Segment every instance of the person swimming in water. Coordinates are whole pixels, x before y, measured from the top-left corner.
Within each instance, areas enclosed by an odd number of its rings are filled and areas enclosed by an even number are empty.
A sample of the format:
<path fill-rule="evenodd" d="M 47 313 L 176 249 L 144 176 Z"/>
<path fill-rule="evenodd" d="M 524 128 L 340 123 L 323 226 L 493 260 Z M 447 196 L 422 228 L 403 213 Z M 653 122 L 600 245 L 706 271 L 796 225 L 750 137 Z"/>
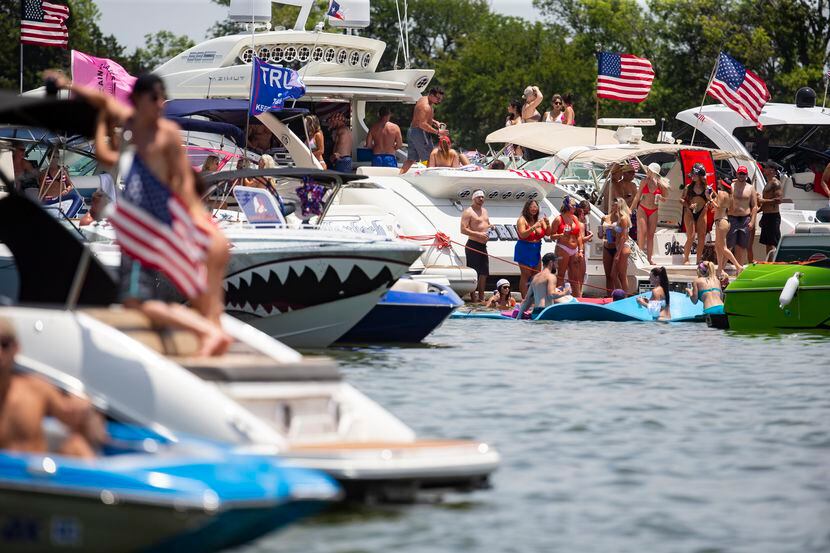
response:
<path fill-rule="evenodd" d="M 721 283 L 716 274 L 716 270 L 714 264 L 709 261 L 703 261 L 697 267 L 697 277 L 693 282 L 691 288 L 687 288 L 686 291 L 694 305 L 702 300 L 704 307 L 704 314 L 724 314 L 723 294 Z"/>
<path fill-rule="evenodd" d="M 527 295 L 517 312 L 516 318 L 521 318 L 528 308 L 534 307 L 534 313 L 548 306 L 558 303 L 573 301 L 569 284 L 562 288 L 557 287 L 556 267 L 557 263 L 557 256 L 550 251 L 542 257 L 542 270 L 534 276 L 530 283 Z"/>
<path fill-rule="evenodd" d="M 669 285 L 669 281 L 665 267 L 654 267 L 650 272 L 650 282 L 653 287 L 648 300 L 643 296 L 639 297 L 637 301 L 640 305 L 648 309 L 654 319 L 665 321 L 671 320 Z"/>
<path fill-rule="evenodd" d="M 510 292 L 510 282 L 506 279 L 500 279 L 497 283 L 495 292 L 493 294 L 485 303 L 485 308 L 497 308 L 501 310 L 505 310 L 514 308 L 516 304 L 516 300 L 512 296 Z"/>

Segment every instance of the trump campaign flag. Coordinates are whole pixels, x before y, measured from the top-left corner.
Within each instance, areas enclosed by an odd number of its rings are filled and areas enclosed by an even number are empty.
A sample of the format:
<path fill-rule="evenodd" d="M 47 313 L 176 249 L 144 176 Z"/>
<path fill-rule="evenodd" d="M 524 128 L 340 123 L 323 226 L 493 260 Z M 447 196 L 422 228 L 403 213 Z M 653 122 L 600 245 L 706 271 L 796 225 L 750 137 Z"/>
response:
<path fill-rule="evenodd" d="M 622 54 L 610 52 L 599 52 L 598 60 L 597 97 L 630 102 L 642 102 L 647 98 L 655 75 L 650 60 L 629 54 Z"/>
<path fill-rule="evenodd" d="M 744 118 L 755 122 L 758 129 L 763 128 L 758 119 L 762 109 L 771 96 L 764 82 L 759 76 L 745 68 L 745 66 L 724 52 L 720 52 L 715 73 L 706 92 L 710 96 L 721 102 L 739 114 Z"/>
<path fill-rule="evenodd" d="M 109 59 L 95 57 L 72 49 L 71 66 L 72 80 L 76 83 L 94 88 L 104 93 L 112 96 L 126 104 L 136 79 L 117 63 Z"/>
<path fill-rule="evenodd" d="M 292 69 L 275 66 L 263 62 L 258 58 L 254 58 L 253 69 L 251 98 L 249 114 L 255 116 L 268 111 L 282 109 L 285 100 L 289 98 L 300 99 L 305 93 L 305 87 L 298 73 Z"/>

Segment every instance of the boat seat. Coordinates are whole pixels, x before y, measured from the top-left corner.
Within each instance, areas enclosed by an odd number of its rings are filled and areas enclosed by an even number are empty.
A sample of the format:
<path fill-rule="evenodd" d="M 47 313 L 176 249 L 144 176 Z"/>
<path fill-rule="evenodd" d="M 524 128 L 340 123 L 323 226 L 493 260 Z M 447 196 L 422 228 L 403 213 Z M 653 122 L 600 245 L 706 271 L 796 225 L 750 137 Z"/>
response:
<path fill-rule="evenodd" d="M 429 283 L 422 281 L 407 279 L 400 279 L 390 288 L 393 290 L 405 292 L 420 293 L 429 293 Z"/>
<path fill-rule="evenodd" d="M 187 330 L 154 326 L 150 319 L 138 310 L 115 306 L 108 308 L 88 308 L 80 311 L 124 333 L 206 380 L 225 382 L 242 381 L 286 381 L 339 380 L 340 376 L 336 364 L 327 358 L 305 356 L 297 362 L 281 363 L 242 342 L 234 341 L 225 355 L 213 357 L 198 356 L 200 341 L 196 335 Z"/>

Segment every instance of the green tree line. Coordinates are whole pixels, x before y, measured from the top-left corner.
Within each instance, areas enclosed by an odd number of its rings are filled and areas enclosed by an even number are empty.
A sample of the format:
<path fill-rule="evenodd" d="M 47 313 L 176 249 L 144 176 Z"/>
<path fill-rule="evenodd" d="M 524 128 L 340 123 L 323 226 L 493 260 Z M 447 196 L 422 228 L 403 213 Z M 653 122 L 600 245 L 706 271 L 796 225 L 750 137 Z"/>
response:
<path fill-rule="evenodd" d="M 830 56 L 830 0 L 533 0 L 542 18 L 535 22 L 490 11 L 487 0 L 408 0 L 408 12 L 404 18 L 402 1 L 374 0 L 371 7 L 372 25 L 360 33 L 383 40 L 388 44 L 380 69 L 405 66 L 400 37 L 408 34 L 410 67 L 430 67 L 436 71 L 433 83 L 444 87 L 447 97 L 438 110 L 438 118 L 448 123 L 454 139 L 469 147 L 482 145 L 485 134 L 503 125 L 509 100 L 519 99 L 526 85 L 539 85 L 548 101 L 553 93 L 573 93 L 578 125 L 593 125 L 596 71 L 595 48 L 630 53 L 651 59 L 656 75 L 649 99 L 639 104 L 602 100 L 600 110 L 603 116 L 648 116 L 672 121 L 677 112 L 700 103 L 719 50 L 724 49 L 766 80 L 774 101 L 792 102 L 795 92 L 804 85 L 823 93 L 823 78 Z M 114 35 L 104 35 L 97 24 L 101 15 L 93 0 L 68 0 L 71 10 L 69 47 L 117 61 L 133 74 L 149 70 L 193 44 L 191 40 L 163 30 L 146 36 L 146 45 L 128 54 Z M 0 43 L 0 88 L 18 88 L 19 2 L 0 3 L 0 32 L 8 39 Z M 39 85 L 38 73 L 47 67 L 68 67 L 68 51 L 27 45 L 24 67 L 25 88 Z M 292 27 L 298 7 L 274 5 L 272 11 L 274 26 Z M 206 31 L 206 36 L 220 36 L 240 29 L 228 20 L 218 22 Z M 317 0 L 308 27 L 324 19 L 327 0 Z M 403 124 L 408 123 L 409 107 L 396 109 Z M 226 6 L 230 0 L 211 0 Z"/>

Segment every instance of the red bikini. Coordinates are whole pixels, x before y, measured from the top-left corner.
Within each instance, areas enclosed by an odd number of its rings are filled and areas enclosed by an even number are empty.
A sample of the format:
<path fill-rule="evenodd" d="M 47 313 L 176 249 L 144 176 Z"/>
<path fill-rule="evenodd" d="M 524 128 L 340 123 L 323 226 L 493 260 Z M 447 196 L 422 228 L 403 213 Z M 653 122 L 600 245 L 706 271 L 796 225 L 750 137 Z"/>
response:
<path fill-rule="evenodd" d="M 655 197 L 655 203 L 657 195 L 662 195 L 662 191 L 659 186 L 653 191 L 648 187 L 648 181 L 643 186 L 641 193 L 641 197 L 645 195 L 653 194 Z M 649 218 L 650 216 L 658 211 L 658 207 L 652 208 L 648 208 L 640 204 L 638 207 L 646 213 L 646 217 Z"/>

